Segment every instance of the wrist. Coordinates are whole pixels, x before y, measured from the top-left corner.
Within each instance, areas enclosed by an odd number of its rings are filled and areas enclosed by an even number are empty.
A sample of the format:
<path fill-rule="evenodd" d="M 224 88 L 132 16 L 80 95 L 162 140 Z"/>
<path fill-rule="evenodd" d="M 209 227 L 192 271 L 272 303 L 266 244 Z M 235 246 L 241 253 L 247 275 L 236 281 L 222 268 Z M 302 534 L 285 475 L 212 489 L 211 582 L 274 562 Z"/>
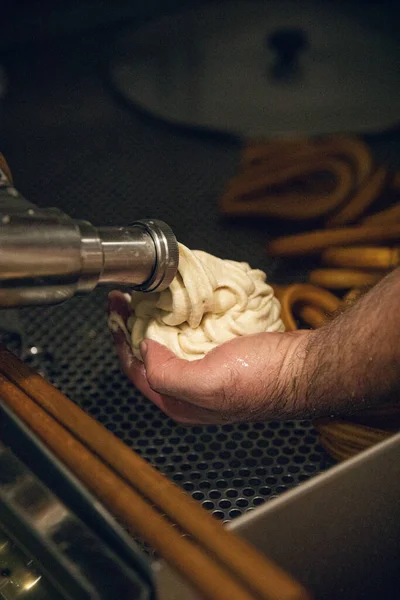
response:
<path fill-rule="evenodd" d="M 286 348 L 284 354 L 284 358 L 274 379 L 273 389 L 269 391 L 268 397 L 273 400 L 273 407 L 269 399 L 266 408 L 269 418 L 285 419 L 302 418 L 308 415 L 307 396 L 307 392 L 309 380 L 308 374 L 309 370 L 308 360 L 309 350 L 315 332 L 310 330 L 299 330 L 299 331 L 284 334 L 286 343 L 289 335 L 292 337 L 290 344 Z"/>

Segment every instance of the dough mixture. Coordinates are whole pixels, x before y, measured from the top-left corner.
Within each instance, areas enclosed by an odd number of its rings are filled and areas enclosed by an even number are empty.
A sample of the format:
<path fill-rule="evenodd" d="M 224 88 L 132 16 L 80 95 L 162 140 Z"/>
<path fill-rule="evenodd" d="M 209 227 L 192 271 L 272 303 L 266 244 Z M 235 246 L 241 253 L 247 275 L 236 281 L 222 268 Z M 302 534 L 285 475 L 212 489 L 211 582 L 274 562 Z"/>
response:
<path fill-rule="evenodd" d="M 273 289 L 266 282 L 266 275 L 260 270 L 252 269 L 248 264 L 218 258 L 202 251 L 190 250 L 179 243 L 180 259 L 178 273 L 168 289 L 158 293 L 147 294 L 134 292 L 130 298 L 131 315 L 125 324 L 117 313 L 111 313 L 109 320 L 110 328 L 122 328 L 136 358 L 141 359 L 139 347 L 144 338 L 156 341 L 166 346 L 180 358 L 191 360 L 201 359 L 213 348 L 236 337 L 256 333 L 265 332 L 284 331 L 284 326 L 280 318 L 280 303 L 274 296 Z"/>

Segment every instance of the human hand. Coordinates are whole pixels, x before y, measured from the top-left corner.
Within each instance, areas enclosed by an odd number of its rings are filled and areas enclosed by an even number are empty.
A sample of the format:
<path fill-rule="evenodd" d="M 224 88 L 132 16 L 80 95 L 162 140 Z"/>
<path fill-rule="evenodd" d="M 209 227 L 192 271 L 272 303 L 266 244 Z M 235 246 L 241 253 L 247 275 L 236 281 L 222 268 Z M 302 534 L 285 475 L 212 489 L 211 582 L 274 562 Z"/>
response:
<path fill-rule="evenodd" d="M 190 362 L 178 358 L 164 346 L 147 339 L 141 345 L 143 363 L 134 358 L 122 330 L 114 333 L 115 346 L 124 372 L 136 387 L 165 413 L 177 422 L 185 424 L 213 424 L 296 417 L 304 415 L 304 391 L 302 387 L 302 375 L 308 339 L 312 332 L 304 331 L 285 333 L 263 333 L 237 338 L 214 349 L 202 359 Z M 125 295 L 114 291 L 110 296 L 109 311 L 117 312 L 125 321 L 130 313 Z"/>

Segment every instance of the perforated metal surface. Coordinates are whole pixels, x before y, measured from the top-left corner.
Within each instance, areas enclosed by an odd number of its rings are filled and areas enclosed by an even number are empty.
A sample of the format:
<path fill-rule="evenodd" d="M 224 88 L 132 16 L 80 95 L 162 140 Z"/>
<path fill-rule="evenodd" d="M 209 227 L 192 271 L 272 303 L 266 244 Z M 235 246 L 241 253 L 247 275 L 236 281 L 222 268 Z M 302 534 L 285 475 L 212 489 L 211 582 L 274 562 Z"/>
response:
<path fill-rule="evenodd" d="M 187 428 L 175 424 L 136 391 L 121 373 L 113 352 L 105 322 L 104 308 L 106 303 L 105 294 L 96 294 L 90 298 L 76 299 L 61 307 L 44 310 L 39 309 L 22 311 L 27 347 L 25 359 L 38 369 L 66 394 L 143 456 L 197 499 L 219 519 L 229 520 L 255 507 L 315 474 L 328 464 L 323 450 L 318 446 L 315 432 L 308 421 L 282 423 L 276 422 Z"/>
<path fill-rule="evenodd" d="M 107 38 L 35 50 L 21 57 L 13 55 L 8 60 L 12 91 L 5 109 L 4 150 L 13 170 L 16 185 L 29 200 L 41 205 L 57 205 L 74 217 L 87 218 L 97 224 L 127 224 L 135 219 L 152 216 L 163 219 L 170 224 L 181 241 L 193 248 L 201 248 L 221 256 L 249 262 L 273 275 L 277 267 L 266 258 L 264 247 L 268 232 L 265 224 L 232 225 L 219 221 L 216 208 L 217 196 L 236 167 L 238 147 L 226 141 L 188 137 L 146 122 L 117 104 L 103 85 L 97 58 L 107 47 Z M 28 359 L 65 393 L 138 452 L 189 492 L 220 520 L 232 519 L 310 477 L 330 463 L 318 444 L 316 434 L 308 422 L 266 423 L 184 428 L 175 424 L 135 390 L 121 373 L 112 346 L 106 323 L 106 292 L 96 292 L 89 297 L 74 299 L 62 307 L 21 310 L 26 349 L 34 348 Z"/>

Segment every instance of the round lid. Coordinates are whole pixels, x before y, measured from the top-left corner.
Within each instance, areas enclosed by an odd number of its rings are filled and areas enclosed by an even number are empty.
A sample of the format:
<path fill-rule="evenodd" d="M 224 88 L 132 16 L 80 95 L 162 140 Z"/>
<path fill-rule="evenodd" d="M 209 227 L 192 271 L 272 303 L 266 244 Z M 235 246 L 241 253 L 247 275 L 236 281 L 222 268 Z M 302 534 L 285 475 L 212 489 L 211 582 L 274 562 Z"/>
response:
<path fill-rule="evenodd" d="M 398 8 L 382 3 L 353 3 L 317 1 L 236 0 L 188 10 L 179 14 L 164 16 L 126 33 L 118 42 L 111 70 L 114 84 L 123 96 L 156 117 L 184 126 L 206 128 L 247 137 L 375 131 L 389 128 L 399 121 L 400 75 L 400 40 L 395 25 Z"/>

